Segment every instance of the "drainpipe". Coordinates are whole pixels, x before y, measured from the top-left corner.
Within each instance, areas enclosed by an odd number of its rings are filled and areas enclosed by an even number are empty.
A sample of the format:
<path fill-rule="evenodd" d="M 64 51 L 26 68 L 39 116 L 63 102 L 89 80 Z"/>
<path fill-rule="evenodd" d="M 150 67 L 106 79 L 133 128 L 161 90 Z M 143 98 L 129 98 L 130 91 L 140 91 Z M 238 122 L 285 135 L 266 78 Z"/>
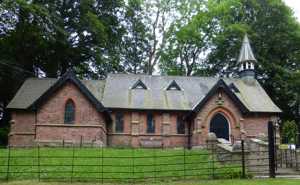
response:
<path fill-rule="evenodd" d="M 35 116 L 35 125 L 34 129 L 35 128 L 34 132 L 35 136 L 34 134 L 34 138 L 36 141 L 36 137 L 37 123 L 37 109 L 34 110 Z"/>
<path fill-rule="evenodd" d="M 191 148 L 191 121 L 189 121 L 188 124 L 188 139 L 187 144 L 189 151 Z"/>

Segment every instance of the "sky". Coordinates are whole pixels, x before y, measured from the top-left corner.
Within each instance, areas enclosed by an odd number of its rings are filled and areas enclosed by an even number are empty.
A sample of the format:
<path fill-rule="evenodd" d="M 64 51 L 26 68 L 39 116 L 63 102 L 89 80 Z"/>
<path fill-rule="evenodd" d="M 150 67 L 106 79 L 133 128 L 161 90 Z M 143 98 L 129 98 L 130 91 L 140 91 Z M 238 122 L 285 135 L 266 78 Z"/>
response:
<path fill-rule="evenodd" d="M 286 4 L 292 8 L 294 12 L 296 17 L 297 17 L 297 18 L 300 23 L 300 0 L 284 0 Z"/>

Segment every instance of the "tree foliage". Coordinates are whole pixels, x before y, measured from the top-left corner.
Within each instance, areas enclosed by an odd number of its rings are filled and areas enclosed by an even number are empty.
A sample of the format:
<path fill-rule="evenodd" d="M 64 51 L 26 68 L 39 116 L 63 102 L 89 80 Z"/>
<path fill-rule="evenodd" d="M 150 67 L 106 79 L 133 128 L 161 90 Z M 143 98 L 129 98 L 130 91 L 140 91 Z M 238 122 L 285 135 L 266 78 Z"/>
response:
<path fill-rule="evenodd" d="M 300 42 L 300 28 L 299 24 L 293 16 L 291 9 L 286 6 L 281 0 L 265 0 L 261 1 L 249 0 L 226 0 L 219 4 L 218 1 L 212 0 L 210 5 L 215 12 L 216 10 L 217 20 L 220 25 L 220 29 L 212 41 L 214 46 L 208 58 L 208 64 L 213 67 L 210 69 L 215 73 L 222 73 L 231 74 L 237 71 L 237 66 L 236 61 L 243 35 L 248 33 L 256 57 L 258 61 L 258 66 L 256 67 L 257 77 L 267 92 L 279 107 L 284 111 L 283 119 L 294 119 L 297 115 L 292 112 L 297 109 L 294 104 L 297 92 L 292 90 L 293 82 L 289 81 L 293 74 L 299 70 L 300 64 L 299 60 Z"/>
<path fill-rule="evenodd" d="M 294 122 L 296 121 L 285 121 L 283 124 L 282 133 L 282 137 L 285 143 L 291 144 L 295 144 L 297 143 L 297 139 L 298 127 L 296 123 Z"/>
<path fill-rule="evenodd" d="M 249 35 L 254 52 L 258 61 L 257 72 L 257 78 L 277 105 L 283 110 L 282 119 L 296 119 L 299 108 L 299 88 L 295 83 L 299 76 L 300 54 L 300 27 L 291 10 L 280 0 L 264 0 L 260 1 L 252 0 L 209 0 L 207 1 L 197 1 L 198 6 L 187 6 L 183 4 L 179 9 L 183 9 L 181 18 L 175 21 L 169 32 L 167 40 L 168 47 L 164 51 L 160 65 L 163 73 L 169 74 L 190 75 L 215 75 L 238 76 L 238 71 L 237 60 L 243 36 L 247 33 Z M 193 10 L 197 12 L 195 15 L 192 14 Z M 187 1 L 188 5 L 193 1 Z M 186 16 L 185 12 L 191 16 Z"/>

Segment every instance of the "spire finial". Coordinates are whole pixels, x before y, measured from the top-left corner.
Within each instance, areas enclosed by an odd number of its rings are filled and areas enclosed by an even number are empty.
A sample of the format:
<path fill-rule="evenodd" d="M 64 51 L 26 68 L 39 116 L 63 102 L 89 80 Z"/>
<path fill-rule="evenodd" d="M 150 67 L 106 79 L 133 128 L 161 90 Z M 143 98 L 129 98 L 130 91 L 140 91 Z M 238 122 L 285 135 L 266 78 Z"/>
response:
<path fill-rule="evenodd" d="M 241 78 L 249 80 L 250 78 L 250 81 L 255 78 L 255 64 L 257 61 L 253 53 L 252 49 L 250 45 L 250 42 L 248 38 L 247 34 L 245 34 L 240 52 L 239 58 L 238 59 L 239 71 L 239 75 Z"/>
<path fill-rule="evenodd" d="M 249 35 L 245 34 L 242 45 L 240 52 L 240 54 L 238 59 L 238 63 L 244 62 L 248 61 L 257 62 L 257 61 L 253 53 L 248 36 Z"/>

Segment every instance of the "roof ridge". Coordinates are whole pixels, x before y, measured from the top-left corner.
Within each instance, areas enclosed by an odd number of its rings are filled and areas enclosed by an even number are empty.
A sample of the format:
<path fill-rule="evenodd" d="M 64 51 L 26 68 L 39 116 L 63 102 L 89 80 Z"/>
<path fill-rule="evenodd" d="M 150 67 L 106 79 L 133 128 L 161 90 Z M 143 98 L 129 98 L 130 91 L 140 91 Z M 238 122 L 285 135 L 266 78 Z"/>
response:
<path fill-rule="evenodd" d="M 42 78 L 36 77 L 30 77 L 25 79 L 27 80 L 31 79 L 29 80 L 51 80 L 49 79 L 53 80 L 51 79 L 56 80 L 59 78 L 55 78 L 43 77 Z"/>
<path fill-rule="evenodd" d="M 200 78 L 217 79 L 238 79 L 240 78 L 228 77 L 223 77 L 221 78 L 217 76 L 188 76 L 172 75 L 154 75 L 140 74 L 136 74 L 128 73 L 130 74 L 120 73 L 109 73 L 108 76 L 115 76 L 119 75 L 126 76 L 135 76 L 139 77 L 137 76 L 152 77 L 168 77 L 185 78 Z"/>

